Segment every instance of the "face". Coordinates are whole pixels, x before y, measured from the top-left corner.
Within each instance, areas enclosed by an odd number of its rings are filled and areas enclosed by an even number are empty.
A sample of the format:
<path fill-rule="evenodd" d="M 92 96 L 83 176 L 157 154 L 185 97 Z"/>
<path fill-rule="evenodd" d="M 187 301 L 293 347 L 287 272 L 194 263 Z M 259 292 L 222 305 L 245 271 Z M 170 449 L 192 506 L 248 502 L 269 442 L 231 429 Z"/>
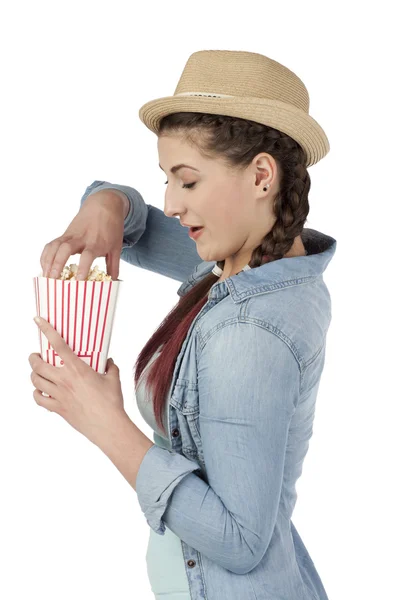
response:
<path fill-rule="evenodd" d="M 165 173 L 168 184 L 166 191 L 164 213 L 170 217 L 178 216 L 180 221 L 191 225 L 204 227 L 201 235 L 193 242 L 201 259 L 207 261 L 225 261 L 222 279 L 239 272 L 250 260 L 253 251 L 272 227 L 276 219 L 273 213 L 272 200 L 278 188 L 278 166 L 272 156 L 266 153 L 260 153 L 244 171 L 231 171 L 221 160 L 204 158 L 197 150 L 176 136 L 164 134 L 158 138 L 159 163 Z M 183 167 L 173 174 L 169 170 L 181 162 L 194 168 Z M 262 189 L 267 183 L 271 185 L 265 193 Z"/>

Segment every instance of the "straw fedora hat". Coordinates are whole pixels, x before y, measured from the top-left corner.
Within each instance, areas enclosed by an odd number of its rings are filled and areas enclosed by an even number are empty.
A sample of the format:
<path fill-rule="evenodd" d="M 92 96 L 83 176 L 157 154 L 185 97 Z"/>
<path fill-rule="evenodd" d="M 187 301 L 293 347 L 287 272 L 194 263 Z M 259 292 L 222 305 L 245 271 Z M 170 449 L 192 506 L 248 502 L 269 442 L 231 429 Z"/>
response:
<path fill-rule="evenodd" d="M 304 84 L 296 74 L 278 62 L 259 53 L 224 50 L 204 50 L 195 52 L 189 56 L 173 96 L 162 97 L 145 103 L 139 110 L 139 118 L 150 130 L 157 134 L 160 120 L 169 113 L 184 112 L 207 113 L 231 116 L 250 120 L 270 126 L 290 136 L 304 149 L 308 167 L 315 164 L 327 154 L 330 148 L 328 139 L 322 128 L 309 114 L 309 94 Z"/>

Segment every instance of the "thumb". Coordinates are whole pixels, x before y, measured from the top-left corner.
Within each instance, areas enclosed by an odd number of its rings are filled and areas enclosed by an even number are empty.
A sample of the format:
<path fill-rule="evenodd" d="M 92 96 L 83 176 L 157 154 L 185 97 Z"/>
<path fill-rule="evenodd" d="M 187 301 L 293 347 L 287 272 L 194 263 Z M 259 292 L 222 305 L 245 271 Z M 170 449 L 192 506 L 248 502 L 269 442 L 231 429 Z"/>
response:
<path fill-rule="evenodd" d="M 110 372 L 112 372 L 119 373 L 119 369 L 117 365 L 114 362 L 112 358 L 107 359 L 107 363 L 106 367 L 107 373 Z"/>

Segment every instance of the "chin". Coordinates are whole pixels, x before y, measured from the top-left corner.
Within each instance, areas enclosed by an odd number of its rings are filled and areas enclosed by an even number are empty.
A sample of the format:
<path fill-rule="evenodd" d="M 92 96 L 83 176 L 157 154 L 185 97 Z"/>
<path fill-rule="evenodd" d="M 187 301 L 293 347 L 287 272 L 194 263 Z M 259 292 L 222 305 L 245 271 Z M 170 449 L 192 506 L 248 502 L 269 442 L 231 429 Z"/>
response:
<path fill-rule="evenodd" d="M 203 251 L 197 247 L 197 252 L 199 256 L 203 261 L 214 262 L 225 260 L 225 258 L 221 258 L 205 251 Z"/>
<path fill-rule="evenodd" d="M 212 253 L 209 249 L 208 250 L 206 245 L 202 246 L 201 242 L 196 244 L 197 248 L 197 252 L 199 256 L 203 261 L 214 262 L 225 261 L 226 259 L 226 255 L 219 255 Z"/>

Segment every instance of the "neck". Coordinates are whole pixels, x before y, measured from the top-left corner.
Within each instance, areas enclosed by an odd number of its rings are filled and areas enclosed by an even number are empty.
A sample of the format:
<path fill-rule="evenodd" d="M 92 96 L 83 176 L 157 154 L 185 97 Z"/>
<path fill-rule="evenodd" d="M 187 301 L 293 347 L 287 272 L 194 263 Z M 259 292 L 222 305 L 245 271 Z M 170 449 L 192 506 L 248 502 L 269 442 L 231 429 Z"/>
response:
<path fill-rule="evenodd" d="M 284 258 L 303 256 L 307 255 L 305 248 L 300 235 L 295 238 L 295 239 L 293 244 L 289 251 L 284 255 Z M 242 267 L 234 273 L 222 273 L 220 277 L 217 281 L 218 282 L 222 281 L 231 276 L 239 273 L 244 268 Z"/>

